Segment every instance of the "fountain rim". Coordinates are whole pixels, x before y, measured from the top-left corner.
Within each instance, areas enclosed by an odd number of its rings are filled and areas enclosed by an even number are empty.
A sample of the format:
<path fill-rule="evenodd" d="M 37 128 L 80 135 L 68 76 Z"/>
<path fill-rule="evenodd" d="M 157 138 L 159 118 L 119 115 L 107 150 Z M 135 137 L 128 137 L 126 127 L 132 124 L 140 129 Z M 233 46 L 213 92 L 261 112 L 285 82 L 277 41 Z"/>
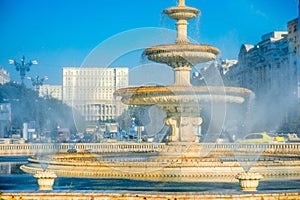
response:
<path fill-rule="evenodd" d="M 122 88 L 115 91 L 114 94 L 116 96 L 130 96 L 134 94 L 156 94 L 175 93 L 176 95 L 181 94 L 185 94 L 193 92 L 193 93 L 198 94 L 206 93 L 215 94 L 242 94 L 249 95 L 249 96 L 254 94 L 251 90 L 244 88 L 237 87 L 209 86 L 178 86 L 172 85 L 174 86 L 148 86 L 132 87 Z"/>
<path fill-rule="evenodd" d="M 216 55 L 220 53 L 220 50 L 214 46 L 202 44 L 192 44 L 188 43 L 190 44 L 174 44 L 158 45 L 147 48 L 145 50 L 143 54 L 148 55 L 150 55 L 154 53 L 171 52 L 184 52 L 188 51 L 193 52 L 207 52 L 212 53 Z"/>
<path fill-rule="evenodd" d="M 193 7 L 185 6 L 178 6 L 174 7 L 171 7 L 164 10 L 163 9 L 163 14 L 172 14 L 180 12 L 191 12 L 195 14 L 200 14 L 201 11 L 198 9 Z"/>

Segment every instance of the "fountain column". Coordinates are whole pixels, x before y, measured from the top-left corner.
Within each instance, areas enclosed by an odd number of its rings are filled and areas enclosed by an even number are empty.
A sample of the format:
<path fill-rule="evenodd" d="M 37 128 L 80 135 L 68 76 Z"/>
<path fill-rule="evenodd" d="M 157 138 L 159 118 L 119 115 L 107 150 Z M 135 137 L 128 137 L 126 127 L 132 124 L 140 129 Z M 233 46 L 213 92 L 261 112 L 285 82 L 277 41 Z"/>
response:
<path fill-rule="evenodd" d="M 177 28 L 177 36 L 176 43 L 179 44 L 188 44 L 189 42 L 188 38 L 187 37 L 187 28 L 188 24 L 187 20 L 187 16 L 181 15 L 183 16 L 177 16 L 177 20 L 176 24 Z M 178 5 L 179 10 L 181 8 L 185 9 L 184 8 L 186 7 L 185 2 L 185 0 L 179 0 Z"/>
<path fill-rule="evenodd" d="M 177 28 L 177 36 L 176 43 L 179 44 L 188 44 L 189 42 L 189 41 L 187 37 L 187 28 L 188 24 L 187 20 L 181 19 L 179 20 L 178 20 L 176 24 Z"/>
<path fill-rule="evenodd" d="M 200 115 L 201 108 L 197 105 L 194 104 L 196 103 L 192 100 L 188 102 L 179 102 L 165 106 L 157 106 L 161 109 L 166 111 L 167 115 L 167 116 L 164 121 L 166 125 L 171 127 L 171 134 L 167 139 L 171 142 L 198 142 L 199 138 L 198 131 L 202 123 L 202 119 Z"/>
<path fill-rule="evenodd" d="M 190 75 L 191 67 L 187 65 L 180 67 L 174 67 L 174 85 L 179 86 L 188 86 L 192 85 L 190 83 Z"/>

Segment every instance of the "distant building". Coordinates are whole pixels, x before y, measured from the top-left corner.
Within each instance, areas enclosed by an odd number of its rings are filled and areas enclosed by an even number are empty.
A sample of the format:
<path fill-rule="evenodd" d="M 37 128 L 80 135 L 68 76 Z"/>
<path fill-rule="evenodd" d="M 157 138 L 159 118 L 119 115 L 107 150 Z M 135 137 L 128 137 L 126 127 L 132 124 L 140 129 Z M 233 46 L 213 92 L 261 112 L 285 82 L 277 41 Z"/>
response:
<path fill-rule="evenodd" d="M 288 35 L 289 53 L 289 59 L 290 67 L 296 70 L 293 72 L 296 73 L 297 79 L 297 83 L 298 87 L 296 93 L 297 91 L 297 97 L 300 98 L 300 50 L 299 31 L 299 22 L 298 18 L 297 18 L 289 22 L 288 23 Z"/>
<path fill-rule="evenodd" d="M 46 85 L 48 84 L 40 86 L 39 92 L 39 96 L 41 97 L 48 98 L 54 98 L 60 100 L 62 100 L 62 86 L 60 85 Z"/>
<path fill-rule="evenodd" d="M 300 30 L 299 32 L 300 22 L 299 18 L 300 14 L 300 2 L 298 8 L 298 17 L 288 22 L 287 27 L 288 31 L 281 31 L 271 32 L 262 36 L 262 41 L 257 44 L 258 45 L 246 44 L 242 45 L 239 54 L 238 64 L 230 68 L 229 73 L 224 74 L 225 79 L 228 80 L 229 85 L 243 87 L 250 89 L 255 92 L 257 97 L 264 96 L 268 93 L 272 94 L 275 96 L 282 95 L 286 97 L 296 98 L 300 99 L 300 42 L 299 38 Z"/>
<path fill-rule="evenodd" d="M 245 44 L 240 48 L 238 63 L 234 66 L 224 75 L 224 79 L 228 85 L 233 86 L 247 88 L 251 90 L 255 93 L 255 108 L 256 117 L 263 117 L 259 122 L 261 127 L 257 126 L 255 128 L 282 130 L 283 126 L 291 121 L 291 115 L 290 110 L 297 100 L 298 94 L 297 75 L 299 59 L 297 56 L 297 46 L 296 37 L 297 33 L 294 32 L 294 27 L 295 22 L 290 22 L 289 27 L 293 30 L 288 32 L 282 31 L 271 32 L 262 36 L 262 41 L 255 45 L 249 44 Z M 268 116 L 272 113 L 272 117 Z"/>
<path fill-rule="evenodd" d="M 272 32 L 262 36 L 262 41 L 255 45 L 243 44 L 240 50 L 238 63 L 227 75 L 231 80 L 235 80 L 232 85 L 247 88 L 251 90 L 255 93 L 257 98 L 264 98 L 266 95 L 291 97 L 292 98 L 294 97 L 297 90 L 296 76 L 295 71 L 295 66 L 290 66 L 290 55 L 288 39 L 288 32 L 283 31 L 281 32 Z"/>
<path fill-rule="evenodd" d="M 236 65 L 237 65 L 238 61 L 239 60 L 231 60 L 225 59 L 227 60 L 222 60 L 219 67 L 220 69 L 220 71 L 222 75 L 226 75 L 229 71 L 231 68 L 232 67 Z"/>
<path fill-rule="evenodd" d="M 11 120 L 11 104 L 9 103 L 1 103 L 0 106 L 0 138 L 4 138 L 2 137 L 7 136 L 8 131 L 10 130 Z"/>
<path fill-rule="evenodd" d="M 121 115 L 121 113 L 126 107 L 121 103 L 120 99 L 115 99 L 113 94 L 117 89 L 127 87 L 129 82 L 128 75 L 128 68 L 87 68 L 67 67 L 63 67 L 63 102 L 77 109 L 84 116 L 86 120 L 90 122 L 103 121 L 113 120 L 117 116 Z"/>
<path fill-rule="evenodd" d="M 6 84 L 4 83 L 10 82 L 10 75 L 6 70 L 1 67 L 0 68 L 0 84 Z"/>
<path fill-rule="evenodd" d="M 240 80 L 238 79 L 236 75 L 239 73 L 238 62 L 238 60 L 229 60 L 225 59 L 227 60 L 222 60 L 219 64 L 218 62 L 218 66 L 220 73 L 220 74 L 223 78 L 224 84 L 226 86 L 237 86 L 238 88 Z"/>

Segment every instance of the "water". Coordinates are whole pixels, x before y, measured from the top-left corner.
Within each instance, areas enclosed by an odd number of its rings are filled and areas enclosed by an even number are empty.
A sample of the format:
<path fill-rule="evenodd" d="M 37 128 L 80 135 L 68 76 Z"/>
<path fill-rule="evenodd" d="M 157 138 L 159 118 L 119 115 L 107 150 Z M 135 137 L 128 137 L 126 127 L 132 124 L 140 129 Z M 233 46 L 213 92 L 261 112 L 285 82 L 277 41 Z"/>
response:
<path fill-rule="evenodd" d="M 55 190 L 92 190 L 111 191 L 118 192 L 125 191 L 132 192 L 136 191 L 143 192 L 202 192 L 215 191 L 216 186 L 217 187 L 224 191 L 230 189 L 239 190 L 238 184 L 234 183 L 217 183 L 198 183 L 194 184 L 184 183 L 157 182 L 147 181 L 141 181 L 122 179 L 104 179 L 82 178 L 76 178 L 58 177 L 55 181 L 53 188 Z M 38 188 L 37 181 L 32 175 L 28 174 L 17 174 L 12 176 L 0 176 L 1 183 L 0 190 L 37 190 Z"/>
<path fill-rule="evenodd" d="M 55 181 L 53 188 L 53 190 L 75 191 L 76 190 L 94 190 L 113 193 L 120 193 L 125 191 L 130 193 L 133 192 L 143 192 L 147 193 L 152 192 L 197 192 L 221 194 L 234 194 L 240 192 L 240 188 L 239 183 L 217 183 L 213 182 L 185 183 L 158 182 L 150 181 L 141 181 L 121 179 L 104 179 L 82 178 L 76 178 L 58 177 Z M 12 175 L 8 175 L 0 176 L 1 183 L 0 186 L 0 190 L 5 191 L 27 191 L 38 190 L 37 182 L 33 175 L 27 174 L 16 174 Z M 300 191 L 300 180 L 289 181 L 261 181 L 257 191 L 271 192 L 278 191 Z"/>
<path fill-rule="evenodd" d="M 209 182 L 187 183 L 162 182 L 154 181 L 145 181 L 122 179 L 83 178 L 58 177 L 55 181 L 53 188 L 56 191 L 87 191 L 94 190 L 111 193 L 122 193 L 126 192 L 130 193 L 137 192 L 149 193 L 162 192 L 198 192 L 203 193 L 226 194 L 234 194 L 241 193 L 239 184 L 238 182 L 230 183 Z M 18 169 L 26 161 L 28 157 L 0 157 L 0 167 L 1 171 L 0 178 L 0 191 L 34 191 L 38 190 L 37 180 L 31 174 L 27 174 Z M 271 193 L 275 191 L 293 191 L 300 192 L 300 180 L 288 180 L 286 181 L 260 181 L 258 192 Z M 8 168 L 11 170 L 3 170 Z"/>

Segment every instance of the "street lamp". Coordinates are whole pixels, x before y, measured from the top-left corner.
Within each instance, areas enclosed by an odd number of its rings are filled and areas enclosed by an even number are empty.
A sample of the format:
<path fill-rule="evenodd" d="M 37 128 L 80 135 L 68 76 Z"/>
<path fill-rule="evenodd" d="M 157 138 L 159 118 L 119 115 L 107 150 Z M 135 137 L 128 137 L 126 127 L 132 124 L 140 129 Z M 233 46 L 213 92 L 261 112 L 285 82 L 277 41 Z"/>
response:
<path fill-rule="evenodd" d="M 14 65 L 15 65 L 17 71 L 20 71 L 20 75 L 22 83 L 22 87 L 24 84 L 24 79 L 26 72 L 30 71 L 30 66 L 38 64 L 39 63 L 35 60 L 31 61 L 31 60 L 27 63 L 25 63 L 25 57 L 23 56 L 21 60 L 21 63 L 16 62 L 16 61 L 11 59 L 9 60 L 9 64 Z"/>
<path fill-rule="evenodd" d="M 45 81 L 49 79 L 47 78 L 49 77 L 45 76 L 42 78 L 38 77 L 40 76 L 38 74 L 35 78 L 31 77 L 28 77 L 26 78 L 32 81 L 32 85 L 34 86 L 37 93 L 39 94 L 40 85 L 41 86 L 42 86 L 44 82 Z"/>
<path fill-rule="evenodd" d="M 48 79 L 48 77 L 46 76 L 42 78 L 41 79 L 39 75 L 38 74 L 35 78 L 31 77 L 26 77 L 33 82 L 32 83 L 32 84 L 35 88 L 36 93 L 37 97 L 36 102 L 37 109 L 36 114 L 36 129 L 37 137 L 40 139 L 39 131 L 40 127 L 40 123 L 39 118 L 40 120 L 39 114 L 40 108 L 41 110 L 40 106 L 41 106 L 38 102 L 39 92 L 40 86 L 42 86 L 44 81 Z"/>

